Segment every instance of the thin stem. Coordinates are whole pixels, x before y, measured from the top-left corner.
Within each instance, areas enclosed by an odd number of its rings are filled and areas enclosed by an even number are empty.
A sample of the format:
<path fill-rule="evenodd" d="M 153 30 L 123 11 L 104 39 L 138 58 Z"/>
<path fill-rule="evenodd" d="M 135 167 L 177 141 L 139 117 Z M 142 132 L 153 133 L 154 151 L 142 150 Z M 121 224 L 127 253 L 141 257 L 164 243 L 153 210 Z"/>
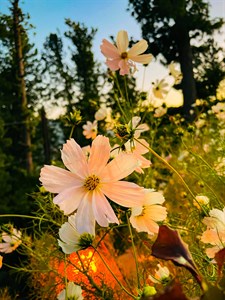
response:
<path fill-rule="evenodd" d="M 93 246 L 92 246 L 95 250 L 96 252 L 99 256 L 106 267 L 111 274 L 119 285 L 123 290 L 124 292 L 134 299 L 137 300 L 137 297 L 130 293 L 122 284 L 115 275 L 105 260 L 101 254 L 98 250 L 98 249 Z"/>
<path fill-rule="evenodd" d="M 208 214 L 208 213 L 198 200 L 196 198 L 194 194 L 191 190 L 188 185 L 178 171 L 163 158 L 150 147 L 148 147 L 138 140 L 139 139 L 134 138 L 134 140 L 146 148 L 156 157 L 165 164 L 168 168 L 169 169 L 175 173 L 179 178 L 183 184 L 189 192 L 191 195 L 193 199 L 202 209 L 207 216 Z"/>
<path fill-rule="evenodd" d="M 75 125 L 73 125 L 71 129 L 70 136 L 69 134 L 69 138 L 70 140 L 72 136 L 75 128 Z"/>
<path fill-rule="evenodd" d="M 140 289 L 140 285 L 139 270 L 137 257 L 136 248 L 134 242 L 132 230 L 130 224 L 129 218 L 127 212 L 126 214 L 127 222 L 131 238 L 132 247 L 134 256 L 135 263 L 137 276 L 137 281 L 138 289 Z"/>
<path fill-rule="evenodd" d="M 42 218 L 33 216 L 26 215 L 12 214 L 3 214 L 5 215 L 0 215 L 0 219 L 2 217 L 16 217 L 27 218 L 40 220 L 43 221 L 41 220 L 45 221 L 49 221 L 49 219 Z M 51 221 L 52 223 L 58 226 L 60 226 L 62 225 L 52 220 Z"/>

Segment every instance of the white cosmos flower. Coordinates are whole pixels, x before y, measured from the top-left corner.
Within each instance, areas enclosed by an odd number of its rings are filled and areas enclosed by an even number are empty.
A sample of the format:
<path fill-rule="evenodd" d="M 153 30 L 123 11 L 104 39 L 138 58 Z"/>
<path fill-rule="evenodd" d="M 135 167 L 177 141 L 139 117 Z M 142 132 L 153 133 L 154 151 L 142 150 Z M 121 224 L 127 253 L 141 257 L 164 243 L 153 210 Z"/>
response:
<path fill-rule="evenodd" d="M 145 195 L 140 203 L 140 206 L 132 208 L 132 212 L 131 214 L 130 221 L 133 227 L 139 232 L 146 232 L 151 235 L 158 233 L 159 227 L 157 223 L 158 221 L 162 221 L 166 219 L 167 213 L 166 208 L 160 205 L 165 201 L 165 200 L 162 194 L 151 189 L 145 189 Z"/>
<path fill-rule="evenodd" d="M 80 286 L 79 285 L 75 285 L 73 282 L 69 282 L 67 285 L 67 289 L 62 290 L 58 295 L 57 298 L 57 300 L 82 300 L 84 299 L 82 295 L 82 290 Z"/>
<path fill-rule="evenodd" d="M 154 275 L 153 276 L 151 275 L 148 276 L 149 280 L 150 280 L 154 283 L 161 283 L 169 278 L 170 274 L 170 273 L 169 269 L 165 266 L 166 267 L 163 267 L 159 264 L 157 264 L 158 270 L 156 270 Z"/>
<path fill-rule="evenodd" d="M 80 234 L 77 230 L 75 224 L 76 214 L 75 214 L 68 217 L 68 221 L 63 224 L 59 230 L 59 234 L 60 240 L 58 240 L 58 244 L 62 249 L 65 254 L 70 254 L 84 248 L 82 244 L 82 243 L 85 238 L 89 240 L 89 241 L 93 240 L 95 233 L 95 223 L 93 219 L 93 224 L 87 228 L 85 228 L 85 224 L 84 223 L 83 230 L 81 228 Z M 90 231 L 90 227 L 93 231 L 91 232 L 87 232 L 88 229 Z"/>
<path fill-rule="evenodd" d="M 22 243 L 21 238 L 21 231 L 17 230 L 18 229 L 13 228 L 11 233 L 9 233 L 3 232 L 1 237 L 3 242 L 1 243 L 0 244 L 0 252 L 5 253 L 10 253 L 12 252 Z"/>

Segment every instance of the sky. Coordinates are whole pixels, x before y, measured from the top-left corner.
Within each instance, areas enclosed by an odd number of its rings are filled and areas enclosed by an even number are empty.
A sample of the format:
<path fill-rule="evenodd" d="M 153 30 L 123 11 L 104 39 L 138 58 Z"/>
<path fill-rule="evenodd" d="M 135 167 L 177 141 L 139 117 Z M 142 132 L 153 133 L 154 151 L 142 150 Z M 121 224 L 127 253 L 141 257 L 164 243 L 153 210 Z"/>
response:
<path fill-rule="evenodd" d="M 105 59 L 100 50 L 100 45 L 103 38 L 109 39 L 110 35 L 116 36 L 117 32 L 122 29 L 127 31 L 129 36 L 131 36 L 136 40 L 141 39 L 141 30 L 140 26 L 130 14 L 127 10 L 128 4 L 128 0 L 21 0 L 20 4 L 24 12 L 30 14 L 30 22 L 37 28 L 33 31 L 37 33 L 30 37 L 40 51 L 41 49 L 46 37 L 51 33 L 55 33 L 57 29 L 63 34 L 68 28 L 64 23 L 65 18 L 69 18 L 76 22 L 84 23 L 88 28 L 93 27 L 98 29 L 97 33 L 94 40 L 93 51 L 97 60 L 104 63 Z M 167 70 L 154 60 L 148 67 L 144 76 L 143 68 L 139 67 L 139 72 L 137 76 L 137 85 L 139 89 L 147 89 L 148 83 L 160 79 L 165 76 Z M 225 20 L 225 0 L 210 0 L 211 8 L 210 12 L 212 17 L 223 17 Z M 8 13 L 9 0 L 0 0 L 0 13 Z M 224 43 L 225 35 L 225 29 L 224 31 L 224 36 L 220 35 L 217 37 L 220 43 Z"/>

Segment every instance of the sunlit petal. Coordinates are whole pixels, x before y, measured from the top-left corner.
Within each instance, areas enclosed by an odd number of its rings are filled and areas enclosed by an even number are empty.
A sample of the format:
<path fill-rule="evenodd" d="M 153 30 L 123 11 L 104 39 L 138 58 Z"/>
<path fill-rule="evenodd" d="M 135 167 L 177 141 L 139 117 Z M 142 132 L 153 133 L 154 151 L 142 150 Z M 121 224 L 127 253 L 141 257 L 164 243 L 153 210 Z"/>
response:
<path fill-rule="evenodd" d="M 122 30 L 120 31 L 119 31 L 117 35 L 116 42 L 119 52 L 120 53 L 126 52 L 129 44 L 128 35 L 126 31 Z"/>
<path fill-rule="evenodd" d="M 92 206 L 92 194 L 90 193 L 86 193 L 79 205 L 76 216 L 75 225 L 79 233 L 80 232 L 87 232 L 93 235 L 95 235 L 95 219 Z"/>
<path fill-rule="evenodd" d="M 102 44 L 100 47 L 101 51 L 105 57 L 106 56 L 108 58 L 120 58 L 120 55 L 118 50 L 117 47 L 107 40 L 105 39 L 103 39 Z"/>
<path fill-rule="evenodd" d="M 66 144 L 65 143 L 61 152 L 62 154 L 62 159 L 65 166 L 73 173 L 80 177 L 84 177 L 88 175 L 87 161 L 86 157 L 81 148 L 75 141 L 74 139 L 69 139 Z"/>
<path fill-rule="evenodd" d="M 133 183 L 128 182 L 124 181 L 120 181 L 118 182 L 111 182 L 108 184 L 102 184 L 101 189 L 104 194 L 111 200 L 122 206 L 127 207 L 139 206 L 141 200 L 142 202 L 144 195 L 144 189 Z"/>
<path fill-rule="evenodd" d="M 83 187 L 79 186 L 75 187 L 72 187 L 63 191 L 60 193 L 55 197 L 54 196 L 53 202 L 59 206 L 59 207 L 64 213 L 66 215 L 73 213 L 78 207 L 82 201 L 86 192 Z"/>
<path fill-rule="evenodd" d="M 88 159 L 89 170 L 90 174 L 95 174 L 97 175 L 101 173 L 101 172 L 105 167 L 110 157 L 110 152 L 111 148 L 109 143 L 109 139 L 108 138 L 101 135 L 99 135 L 93 140 L 92 145 L 90 152 L 89 161 Z"/>
<path fill-rule="evenodd" d="M 41 170 L 40 176 L 40 180 L 47 191 L 54 193 L 59 193 L 66 189 L 67 189 L 77 184 L 77 179 L 79 182 L 79 180 L 76 175 L 68 171 L 58 167 L 54 166 L 45 165 Z"/>
<path fill-rule="evenodd" d="M 102 182 L 115 181 L 121 180 L 132 173 L 138 165 L 138 162 L 134 155 L 121 153 L 106 166 L 101 174 Z"/>
<path fill-rule="evenodd" d="M 140 40 L 138 43 L 134 44 L 128 52 L 128 57 L 132 59 L 138 55 L 146 51 L 148 47 L 148 44 L 146 40 Z"/>
<path fill-rule="evenodd" d="M 131 58 L 132 60 L 133 61 L 144 64 L 148 64 L 152 61 L 153 57 L 152 54 L 141 54 L 143 55 L 135 56 Z"/>
<path fill-rule="evenodd" d="M 104 195 L 101 191 L 97 191 L 93 193 L 92 204 L 94 214 L 97 222 L 100 226 L 106 227 L 109 225 L 109 221 L 111 223 L 115 223 L 119 224 L 118 218 L 116 216 L 113 210 L 108 201 Z"/>

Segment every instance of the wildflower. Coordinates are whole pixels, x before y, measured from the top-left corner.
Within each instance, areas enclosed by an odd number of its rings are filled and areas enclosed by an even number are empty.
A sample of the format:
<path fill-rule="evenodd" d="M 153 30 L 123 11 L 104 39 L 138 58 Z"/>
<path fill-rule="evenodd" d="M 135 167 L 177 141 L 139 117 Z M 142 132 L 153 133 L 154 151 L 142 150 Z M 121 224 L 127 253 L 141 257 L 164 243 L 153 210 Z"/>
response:
<path fill-rule="evenodd" d="M 129 122 L 129 123 L 125 125 L 121 125 L 117 127 L 117 136 L 121 138 L 124 141 L 133 140 L 133 138 L 137 139 L 139 138 L 141 133 L 145 131 L 148 131 L 149 129 L 148 125 L 145 123 L 139 125 L 141 118 L 137 116 L 134 116 Z"/>
<path fill-rule="evenodd" d="M 217 104 L 211 107 L 212 111 L 219 120 L 225 120 L 225 102 L 218 102 Z"/>
<path fill-rule="evenodd" d="M 69 254 L 70 254 L 77 251 L 81 249 L 85 249 L 91 245 L 94 238 L 95 233 L 94 228 L 95 228 L 95 224 L 93 223 L 92 227 L 93 231 L 91 234 L 86 231 L 90 229 L 89 228 L 85 229 L 85 224 L 83 224 L 84 226 L 80 232 L 77 231 L 75 224 L 76 215 L 75 214 L 68 217 L 68 221 L 63 224 L 59 230 L 59 234 L 60 240 L 58 240 L 58 244 L 62 249 L 64 253 Z"/>
<path fill-rule="evenodd" d="M 129 141 L 124 144 L 125 148 L 123 151 L 123 153 L 129 155 L 133 155 L 136 159 L 138 163 L 138 165 L 135 170 L 136 172 L 140 173 L 144 173 L 142 169 L 150 167 L 151 163 L 151 161 L 145 158 L 143 155 L 147 153 L 148 151 L 149 144 L 143 139 L 139 139 L 138 138 L 139 142 L 133 141 L 131 142 Z M 111 152 L 113 156 L 114 157 L 115 157 L 121 153 L 121 148 L 120 146 L 116 144 L 112 149 Z"/>
<path fill-rule="evenodd" d="M 178 69 L 177 68 L 177 64 L 173 63 L 172 63 L 168 66 L 170 74 L 174 79 L 174 84 L 179 84 L 181 82 L 182 78 L 182 74 L 180 70 Z"/>
<path fill-rule="evenodd" d="M 97 135 L 97 121 L 96 119 L 93 123 L 89 121 L 87 121 L 87 124 L 83 125 L 83 135 L 88 139 L 94 139 Z"/>
<path fill-rule="evenodd" d="M 98 121 L 102 120 L 106 118 L 110 115 L 111 115 L 111 108 L 109 107 L 104 106 L 100 107 L 98 111 L 95 114 L 95 119 Z"/>
<path fill-rule="evenodd" d="M 145 189 L 145 195 L 142 200 L 141 206 L 135 207 L 132 208 L 132 212 L 131 214 L 130 221 L 132 225 L 138 232 L 142 231 L 146 232 L 151 235 L 153 235 L 158 232 L 159 228 L 158 224 L 156 222 L 165 220 L 165 219 L 167 215 L 166 208 L 161 206 L 161 205 L 165 200 L 162 194 L 151 189 Z"/>
<path fill-rule="evenodd" d="M 207 227 L 206 231 L 202 233 L 201 240 L 202 242 L 207 243 L 213 245 L 213 247 L 206 249 L 206 253 L 208 257 L 213 258 L 218 251 L 224 248 L 225 244 L 225 207 L 223 210 L 215 209 L 210 210 L 209 215 L 211 216 L 203 218 L 203 223 L 208 226 Z"/>
<path fill-rule="evenodd" d="M 103 39 L 101 47 L 101 51 L 106 58 L 107 58 L 106 63 L 109 68 L 113 71 L 120 70 L 120 75 L 130 74 L 130 68 L 134 68 L 134 72 L 136 69 L 135 62 L 145 64 L 149 64 L 153 56 L 150 54 L 140 54 L 145 52 L 148 46 L 147 42 L 143 39 L 131 47 L 131 49 L 127 50 L 129 44 L 128 35 L 126 31 L 122 30 L 118 32 L 116 40 L 116 46 L 111 43 L 105 39 Z"/>
<path fill-rule="evenodd" d="M 161 106 L 156 108 L 154 113 L 154 117 L 161 117 L 167 113 L 167 107 L 165 106 Z"/>
<path fill-rule="evenodd" d="M 153 282 L 154 283 L 162 283 L 162 284 L 166 282 L 168 282 L 170 276 L 170 272 L 168 268 L 166 267 L 167 266 L 163 267 L 159 264 L 157 264 L 158 270 L 156 271 L 155 272 L 154 276 L 150 275 L 148 276 L 149 280 Z"/>
<path fill-rule="evenodd" d="M 209 203 L 209 198 L 206 196 L 202 195 L 198 195 L 195 197 L 197 201 L 195 201 L 193 202 L 194 206 L 196 206 L 199 210 L 201 207 L 202 206 L 207 206 Z"/>
<path fill-rule="evenodd" d="M 41 171 L 40 181 L 47 190 L 53 193 L 59 193 L 54 199 L 54 203 L 59 205 L 60 208 L 67 216 L 77 210 L 76 221 L 76 227 L 78 232 L 82 231 L 84 224 L 88 228 L 87 232 L 91 233 L 93 229 L 93 220 L 96 220 L 100 226 L 107 227 L 109 223 L 119 223 L 115 214 L 106 197 L 118 204 L 127 207 L 137 206 L 140 201 L 143 197 L 144 189 L 133 183 L 120 180 L 133 172 L 137 166 L 137 160 L 131 155 L 126 155 L 126 160 L 122 153 L 108 163 L 111 149 L 108 138 L 100 135 L 92 142 L 89 158 L 87 158 L 78 144 L 72 139 L 68 140 L 64 145 L 62 151 L 62 159 L 65 165 L 71 172 L 55 166 L 44 166 Z"/>
<path fill-rule="evenodd" d="M 79 285 L 75 285 L 74 283 L 70 281 L 67 285 L 67 289 L 62 290 L 58 295 L 57 299 L 60 300 L 82 300 L 84 299 L 82 295 L 82 290 L 80 286 Z"/>
<path fill-rule="evenodd" d="M 10 253 L 12 252 L 22 243 L 21 238 L 21 232 L 18 230 L 14 228 L 13 227 L 10 233 L 4 232 L 3 232 L 1 237 L 3 242 L 1 243 L 0 244 L 0 252 L 5 253 Z"/>
<path fill-rule="evenodd" d="M 156 80 L 156 82 L 155 82 L 152 90 L 155 97 L 158 98 L 163 99 L 166 95 L 168 92 L 168 85 L 169 87 L 168 83 L 166 83 L 164 79 L 160 80 Z"/>
<path fill-rule="evenodd" d="M 142 168 L 148 168 L 151 164 L 151 162 L 144 157 L 142 156 L 148 152 L 148 150 L 149 144 L 143 139 L 139 139 L 141 133 L 145 131 L 148 131 L 149 129 L 148 125 L 144 123 L 139 125 L 141 118 L 136 116 L 131 119 L 131 121 L 126 125 L 122 125 L 116 129 L 118 134 L 117 134 L 122 140 L 124 142 L 123 147 L 124 152 L 129 155 L 133 155 L 137 160 L 138 164 L 137 168 L 134 170 L 139 173 L 143 173 Z M 120 147 L 116 144 L 112 150 L 114 156 L 118 155 L 120 152 Z M 114 150 L 119 149 L 118 152 Z"/>

